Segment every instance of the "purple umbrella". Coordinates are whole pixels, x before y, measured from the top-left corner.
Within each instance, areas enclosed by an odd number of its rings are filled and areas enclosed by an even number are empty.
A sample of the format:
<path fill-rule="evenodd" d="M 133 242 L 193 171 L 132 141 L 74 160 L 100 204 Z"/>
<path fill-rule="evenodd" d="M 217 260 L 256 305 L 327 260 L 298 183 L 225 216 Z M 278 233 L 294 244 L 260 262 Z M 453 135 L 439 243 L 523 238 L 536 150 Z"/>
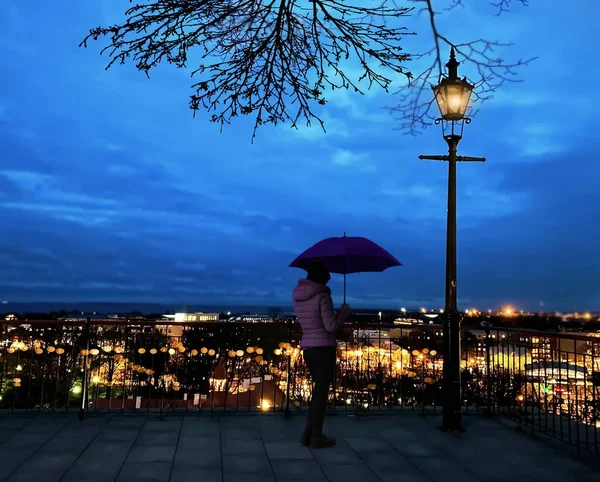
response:
<path fill-rule="evenodd" d="M 368 239 L 361 237 L 349 237 L 345 236 L 327 238 L 317 243 L 298 256 L 289 266 L 308 270 L 311 264 L 318 259 L 322 260 L 331 273 L 344 274 L 344 304 L 346 301 L 346 275 L 351 273 L 368 272 L 382 272 L 388 268 L 402 265 L 397 259 L 384 249 Z"/>

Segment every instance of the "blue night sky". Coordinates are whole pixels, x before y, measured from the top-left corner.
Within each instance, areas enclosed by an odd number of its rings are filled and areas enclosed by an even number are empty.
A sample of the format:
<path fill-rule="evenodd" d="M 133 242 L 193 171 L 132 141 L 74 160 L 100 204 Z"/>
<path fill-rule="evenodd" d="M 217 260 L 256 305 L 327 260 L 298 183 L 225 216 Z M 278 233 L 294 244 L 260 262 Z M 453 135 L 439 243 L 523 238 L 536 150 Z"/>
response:
<path fill-rule="evenodd" d="M 418 154 L 443 154 L 446 147 L 437 128 L 429 128 L 417 137 L 402 135 L 384 106 L 395 104 L 395 97 L 377 89 L 365 95 L 335 91 L 318 112 L 326 119 L 327 135 L 317 127 L 292 130 L 286 125 L 261 128 L 251 146 L 252 118 L 239 118 L 221 134 L 203 111 L 194 119 L 188 105 L 190 73 L 163 65 L 148 80 L 131 65 L 104 70 L 108 58 L 99 56 L 100 44 L 77 48 L 90 27 L 120 22 L 128 2 L 120 0 L 30 2 L 3 0 L 0 6 L 0 43 L 3 60 L 0 75 L 0 187 L 0 299 L 15 301 L 110 301 L 266 304 L 290 305 L 291 290 L 303 272 L 286 267 L 294 257 L 321 238 L 347 234 L 368 237 L 392 252 L 405 265 L 380 274 L 352 275 L 349 279 L 349 304 L 367 307 L 443 307 L 445 240 L 446 164 L 418 160 Z M 497 18 L 484 1 L 464 0 L 477 7 L 445 14 L 440 23 L 450 38 L 460 41 L 482 37 L 517 43 L 504 57 L 540 57 L 519 73 L 524 82 L 503 87 L 494 99 L 484 104 L 465 134 L 459 153 L 489 158 L 486 164 L 459 165 L 458 225 L 459 307 L 496 308 L 509 302 L 521 309 L 572 310 L 600 310 L 600 202 L 598 121 L 600 67 L 592 35 L 600 15 L 600 1 L 580 0 L 578 9 L 566 9 L 561 0 L 531 0 L 528 9 L 515 4 L 514 12 Z M 422 35 L 406 39 L 406 50 L 416 52 L 430 47 L 429 31 L 421 28 Z M 335 275 L 331 284 L 336 305 L 341 302 L 341 277 Z M 425 19 L 408 20 L 407 27 L 420 29 Z"/>

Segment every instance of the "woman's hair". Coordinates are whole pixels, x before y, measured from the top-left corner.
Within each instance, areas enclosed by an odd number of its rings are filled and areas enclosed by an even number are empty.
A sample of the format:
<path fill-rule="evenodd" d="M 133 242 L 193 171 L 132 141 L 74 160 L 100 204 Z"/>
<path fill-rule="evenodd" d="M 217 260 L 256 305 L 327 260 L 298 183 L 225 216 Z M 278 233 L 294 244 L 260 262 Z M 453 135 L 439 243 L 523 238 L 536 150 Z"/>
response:
<path fill-rule="evenodd" d="M 315 282 L 322 284 L 327 284 L 331 277 L 329 271 L 323 261 L 319 260 L 315 260 L 311 265 L 308 270 L 306 279 Z"/>

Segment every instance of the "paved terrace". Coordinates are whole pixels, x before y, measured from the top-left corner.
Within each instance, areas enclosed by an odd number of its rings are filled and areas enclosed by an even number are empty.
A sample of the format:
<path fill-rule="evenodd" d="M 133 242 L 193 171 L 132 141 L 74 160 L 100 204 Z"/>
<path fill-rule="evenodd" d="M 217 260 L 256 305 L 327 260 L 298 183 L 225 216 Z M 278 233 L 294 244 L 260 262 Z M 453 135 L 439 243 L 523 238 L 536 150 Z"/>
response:
<path fill-rule="evenodd" d="M 400 481 L 404 482 L 451 481 L 469 482 L 474 481 L 600 481 L 600 472 L 552 445 L 531 438 L 493 420 L 480 416 L 465 417 L 466 433 L 454 435 L 443 433 L 436 429 L 439 419 L 436 415 L 423 418 L 416 414 L 403 414 L 392 417 L 376 416 L 357 418 L 342 415 L 327 417 L 327 432 L 338 437 L 338 446 L 332 449 L 312 451 L 299 446 L 298 438 L 302 424 L 300 416 L 287 421 L 280 415 L 248 416 L 229 416 L 211 420 L 207 417 L 169 415 L 163 422 L 153 415 L 120 415 L 91 417 L 81 422 L 73 415 L 7 416 L 0 418 L 0 480 L 15 482 L 36 481 L 94 482 L 98 481 L 259 482 L 303 480 L 341 482 Z"/>

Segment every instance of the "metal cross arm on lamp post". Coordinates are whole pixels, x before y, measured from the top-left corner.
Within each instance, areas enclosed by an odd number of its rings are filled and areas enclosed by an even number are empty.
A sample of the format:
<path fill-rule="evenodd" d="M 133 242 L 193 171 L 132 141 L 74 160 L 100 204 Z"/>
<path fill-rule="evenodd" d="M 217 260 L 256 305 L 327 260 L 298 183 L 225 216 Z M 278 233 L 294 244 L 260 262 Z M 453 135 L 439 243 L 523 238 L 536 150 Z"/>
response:
<path fill-rule="evenodd" d="M 456 162 L 486 162 L 487 159 L 484 157 L 460 156 L 456 156 Z M 451 156 L 445 155 L 430 155 L 432 156 L 424 155 L 419 155 L 419 159 L 424 160 L 428 160 L 449 161 Z"/>
<path fill-rule="evenodd" d="M 443 323 L 443 340 L 444 344 L 443 359 L 443 398 L 442 429 L 448 431 L 462 431 L 460 364 L 460 315 L 457 305 L 456 206 L 456 162 L 486 162 L 484 157 L 457 156 L 457 147 L 463 135 L 464 125 L 471 122 L 466 113 L 474 86 L 464 78 L 458 78 L 458 64 L 453 47 L 447 65 L 448 76 L 442 76 L 438 85 L 432 87 L 441 117 L 434 122 L 442 125 L 442 135 L 448 146 L 448 155 L 421 155 L 418 159 L 427 160 L 445 161 L 449 163 L 448 186 L 447 217 L 445 296 L 445 305 Z"/>

